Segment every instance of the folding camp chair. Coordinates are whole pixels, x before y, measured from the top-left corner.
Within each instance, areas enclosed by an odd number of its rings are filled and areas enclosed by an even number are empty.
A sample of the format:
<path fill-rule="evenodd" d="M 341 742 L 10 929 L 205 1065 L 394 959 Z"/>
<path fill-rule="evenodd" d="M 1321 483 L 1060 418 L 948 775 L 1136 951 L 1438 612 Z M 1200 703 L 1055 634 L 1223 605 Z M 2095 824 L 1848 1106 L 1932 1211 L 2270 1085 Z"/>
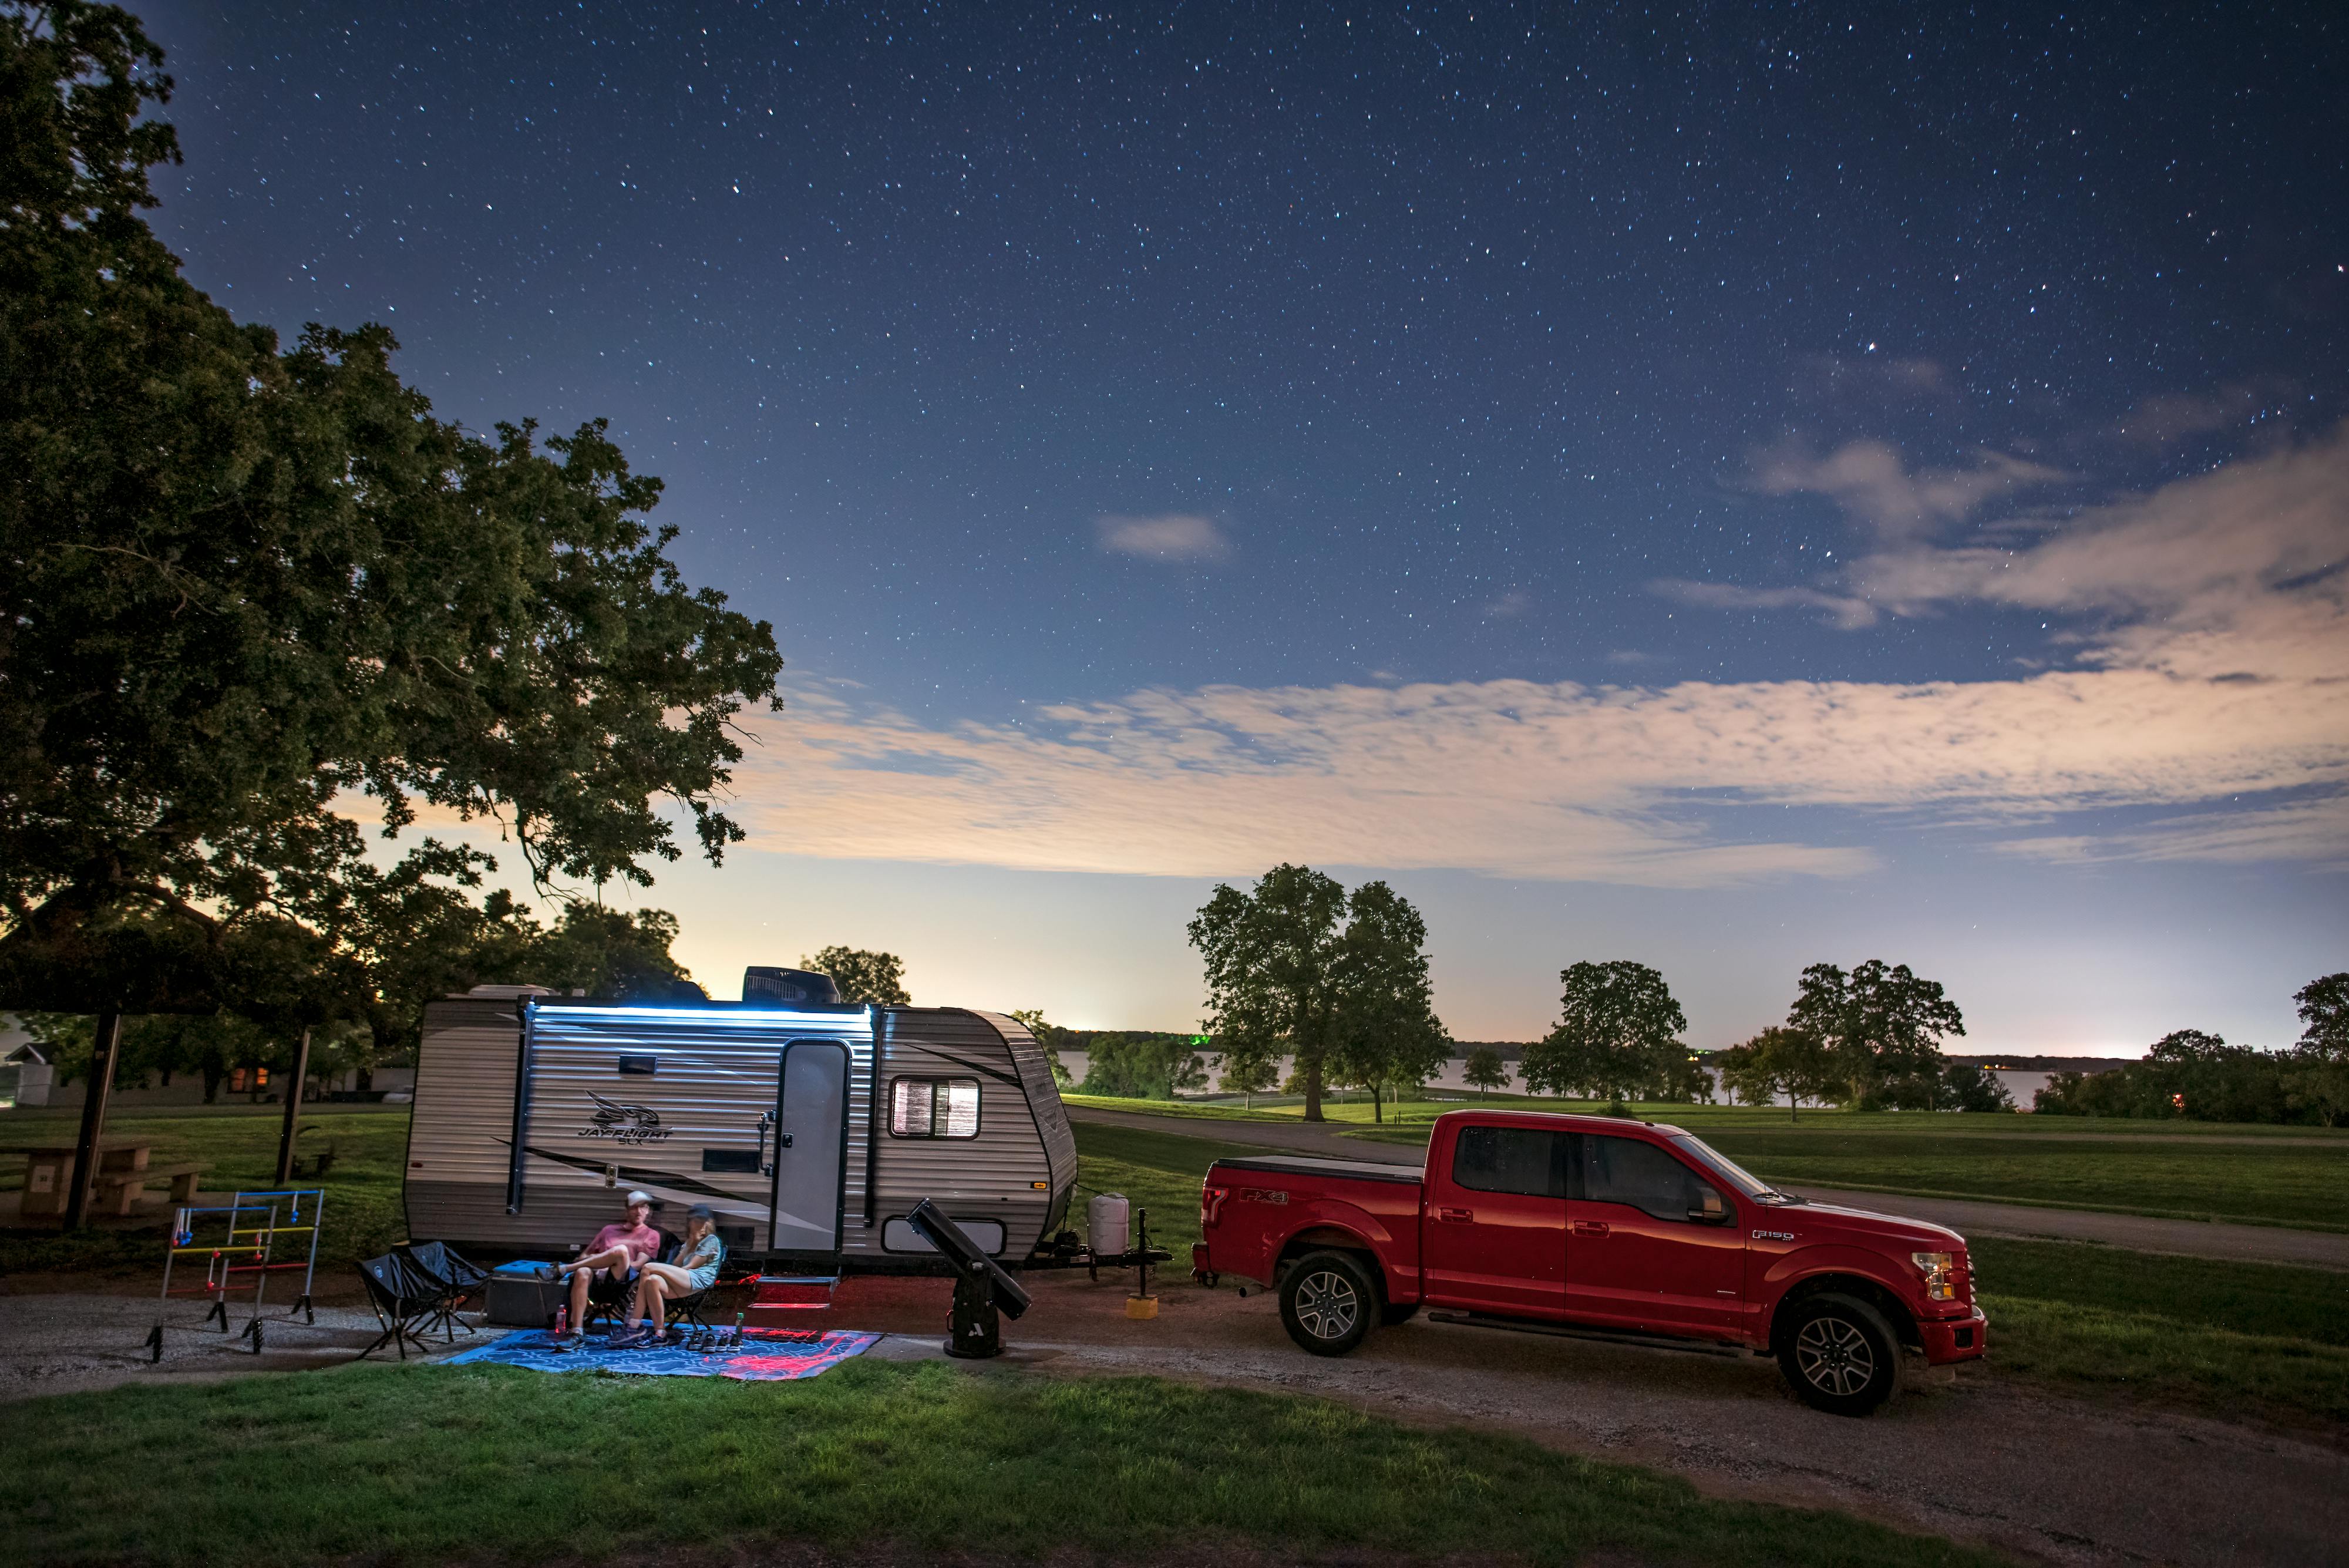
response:
<path fill-rule="evenodd" d="M 473 1333 L 472 1327 L 459 1321 L 455 1314 L 481 1287 L 489 1275 L 443 1242 L 429 1241 L 406 1245 L 395 1250 L 421 1275 L 437 1282 L 441 1292 L 423 1324 L 423 1333 L 437 1325 L 443 1328 L 445 1339 L 452 1343 L 455 1329 Z"/>
<path fill-rule="evenodd" d="M 417 1325 L 428 1322 L 445 1293 L 442 1285 L 397 1251 L 362 1262 L 358 1265 L 373 1309 L 385 1332 L 358 1355 L 363 1360 L 388 1341 L 394 1344 L 404 1362 L 407 1344 L 414 1343 L 421 1354 L 430 1349 L 418 1334 Z"/>

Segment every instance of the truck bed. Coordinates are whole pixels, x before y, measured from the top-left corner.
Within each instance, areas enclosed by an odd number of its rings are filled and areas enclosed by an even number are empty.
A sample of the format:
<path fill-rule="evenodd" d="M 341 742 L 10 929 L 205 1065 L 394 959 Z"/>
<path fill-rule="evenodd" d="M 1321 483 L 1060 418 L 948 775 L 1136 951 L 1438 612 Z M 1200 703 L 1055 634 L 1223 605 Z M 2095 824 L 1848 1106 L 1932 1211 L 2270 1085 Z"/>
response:
<path fill-rule="evenodd" d="M 1416 1186 L 1423 1179 L 1421 1168 L 1379 1162 L 1350 1160 L 1309 1156 L 1277 1154 L 1258 1157 L 1224 1158 L 1215 1162 L 1220 1168 L 1402 1183 Z"/>

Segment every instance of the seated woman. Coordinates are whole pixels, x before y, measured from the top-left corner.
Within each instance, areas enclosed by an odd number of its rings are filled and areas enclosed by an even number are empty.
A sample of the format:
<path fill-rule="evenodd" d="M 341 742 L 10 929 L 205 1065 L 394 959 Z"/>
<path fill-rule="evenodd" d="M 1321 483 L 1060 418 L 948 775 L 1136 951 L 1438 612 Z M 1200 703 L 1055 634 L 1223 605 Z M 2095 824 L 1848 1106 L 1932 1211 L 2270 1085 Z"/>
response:
<path fill-rule="evenodd" d="M 642 1325 L 623 1344 L 631 1345 L 657 1342 L 662 1334 L 667 1300 L 704 1292 L 715 1284 L 719 1268 L 726 1255 L 726 1246 L 715 1232 L 713 1212 L 707 1205 L 695 1205 L 688 1210 L 686 1232 L 668 1262 L 642 1263 L 638 1271 L 629 1316 Z"/>

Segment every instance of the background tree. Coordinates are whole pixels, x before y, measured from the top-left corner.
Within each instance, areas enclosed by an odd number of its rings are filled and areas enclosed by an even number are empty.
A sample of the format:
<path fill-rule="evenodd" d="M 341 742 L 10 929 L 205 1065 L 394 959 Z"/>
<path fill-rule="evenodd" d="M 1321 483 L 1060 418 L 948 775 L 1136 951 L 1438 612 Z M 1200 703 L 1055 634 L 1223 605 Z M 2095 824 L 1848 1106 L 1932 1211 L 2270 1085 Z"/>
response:
<path fill-rule="evenodd" d="M 1630 961 L 1579 961 L 1560 972 L 1564 989 L 1560 1021 L 1543 1040 L 1527 1047 L 1520 1072 L 1529 1088 L 1606 1097 L 1612 1102 L 1670 1085 L 1687 1054 L 1678 1037 L 1687 1027 L 1684 1014 L 1659 971 Z"/>
<path fill-rule="evenodd" d="M 1906 965 L 1889 966 L 1872 959 L 1847 973 L 1833 964 L 1816 964 L 1803 971 L 1798 997 L 1788 1012 L 1787 1025 L 1809 1034 L 1826 1047 L 1847 1085 L 1850 1100 L 1862 1106 L 1893 1104 L 1931 1109 L 1941 1076 L 1940 1040 L 1965 1034 L 1961 1011 L 1939 984 L 1915 976 Z"/>
<path fill-rule="evenodd" d="M 2290 1105 L 2325 1127 L 2337 1127 L 2349 1120 L 2349 971 L 2322 977 L 2302 989 L 2294 998 L 2303 1027 L 2283 1077 Z"/>
<path fill-rule="evenodd" d="M 1939 1096 L 1934 1109 L 1961 1112 L 2011 1112 L 2015 1108 L 2013 1096 L 2002 1080 L 1983 1069 L 1970 1064 L 1951 1063 L 1944 1069 Z"/>
<path fill-rule="evenodd" d="M 1076 1079 L 1061 1059 L 1061 1054 L 1067 1031 L 1047 1022 L 1040 1009 L 1013 1010 L 1009 1015 L 1026 1028 L 1043 1048 L 1056 1087 L 1062 1089 L 1073 1088 Z"/>
<path fill-rule="evenodd" d="M 1226 1063 L 1252 1072 L 1293 1053 L 1307 1122 L 1320 1122 L 1324 1074 L 1340 1006 L 1337 974 L 1347 899 L 1341 884 L 1308 867 L 1282 864 L 1268 871 L 1248 893 L 1220 884 L 1187 927 L 1189 940 L 1202 954 L 1207 993 L 1206 1028 L 1221 1045 Z"/>
<path fill-rule="evenodd" d="M 1838 1067 L 1817 1038 L 1802 1030 L 1774 1026 L 1722 1054 L 1719 1064 L 1723 1078 L 1750 1104 L 1773 1105 L 1781 1094 L 1786 1096 L 1791 1120 L 1799 1120 L 1799 1103 L 1824 1098 L 1838 1085 Z"/>
<path fill-rule="evenodd" d="M 1277 1064 L 1269 1058 L 1241 1058 L 1226 1054 L 1222 1058 L 1218 1086 L 1226 1093 L 1239 1093 L 1244 1096 L 1244 1108 L 1252 1108 L 1253 1095 L 1272 1088 L 1278 1079 Z"/>
<path fill-rule="evenodd" d="M 1358 888 L 1348 899 L 1348 922 L 1339 944 L 1332 973 L 1337 995 L 1330 1069 L 1333 1081 L 1365 1087 L 1372 1096 L 1374 1121 L 1382 1121 L 1381 1098 L 1419 1085 L 1440 1071 L 1452 1048 L 1449 1037 L 1433 1012 L 1425 951 L 1426 926 L 1415 908 L 1380 880 Z"/>
<path fill-rule="evenodd" d="M 812 957 L 802 958 L 801 968 L 831 976 L 844 1002 L 883 1006 L 910 1006 L 910 997 L 903 983 L 904 962 L 896 954 L 836 946 L 826 947 Z"/>
<path fill-rule="evenodd" d="M 1207 1080 L 1205 1062 L 1195 1037 L 1152 1032 L 1102 1032 L 1093 1033 L 1088 1043 L 1088 1074 L 1081 1087 L 1081 1092 L 1103 1096 L 1171 1100 L 1178 1090 L 1205 1087 Z"/>
<path fill-rule="evenodd" d="M 1464 1063 L 1464 1080 L 1467 1085 L 1479 1090 L 1481 1098 L 1486 1091 L 1505 1089 L 1510 1082 L 1510 1072 L 1497 1050 L 1485 1045 L 1470 1051 Z"/>

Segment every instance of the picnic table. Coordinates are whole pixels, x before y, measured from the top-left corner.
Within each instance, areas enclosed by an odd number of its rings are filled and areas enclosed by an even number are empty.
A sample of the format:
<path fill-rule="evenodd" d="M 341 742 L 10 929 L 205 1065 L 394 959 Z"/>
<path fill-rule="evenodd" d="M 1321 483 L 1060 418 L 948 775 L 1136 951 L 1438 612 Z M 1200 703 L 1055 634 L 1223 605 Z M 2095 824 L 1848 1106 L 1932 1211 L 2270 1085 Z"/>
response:
<path fill-rule="evenodd" d="M 127 1217 L 143 1198 L 149 1182 L 168 1182 L 171 1200 L 184 1204 L 193 1199 L 204 1165 L 195 1164 L 160 1167 L 150 1164 L 150 1144 L 140 1140 L 109 1139 L 100 1142 L 98 1166 L 92 1181 L 95 1212 Z M 20 1212 L 25 1219 L 62 1218 L 67 1209 L 76 1155 L 74 1144 L 36 1147 L 22 1151 L 27 1158 L 26 1176 Z"/>

